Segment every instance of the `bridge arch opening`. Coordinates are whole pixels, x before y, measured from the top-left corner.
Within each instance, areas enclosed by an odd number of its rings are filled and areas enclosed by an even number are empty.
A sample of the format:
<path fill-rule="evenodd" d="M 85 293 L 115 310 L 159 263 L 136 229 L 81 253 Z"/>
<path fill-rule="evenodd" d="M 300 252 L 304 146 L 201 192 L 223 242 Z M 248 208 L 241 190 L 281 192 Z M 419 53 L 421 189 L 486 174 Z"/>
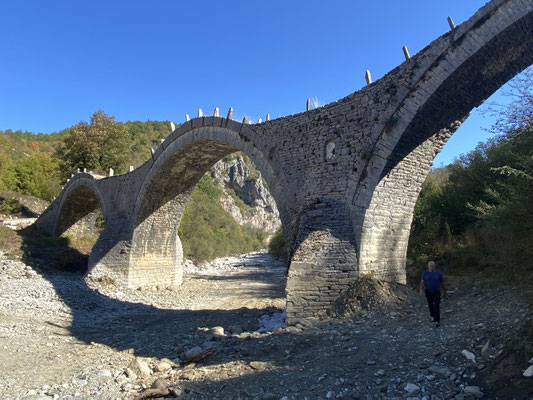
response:
<path fill-rule="evenodd" d="M 87 270 L 89 255 L 101 232 L 103 231 L 105 223 L 104 214 L 100 200 L 92 187 L 82 185 L 74 185 L 72 189 L 65 194 L 60 207 L 56 221 L 55 232 L 56 236 L 61 236 L 67 239 L 69 247 L 76 253 L 77 257 L 74 257 L 69 251 L 69 257 L 65 257 L 64 262 L 58 261 L 58 267 L 83 271 Z"/>
<path fill-rule="evenodd" d="M 217 253 L 211 249 L 205 249 L 207 254 L 199 254 L 198 246 L 217 247 L 219 251 L 227 248 L 228 240 L 244 240 L 250 243 L 231 247 L 252 250 L 258 249 L 257 244 L 263 239 L 263 247 L 267 246 L 266 236 L 273 233 L 280 225 L 275 208 L 279 208 L 279 220 L 283 221 L 283 213 L 274 188 L 280 183 L 258 150 L 248 142 L 234 139 L 236 133 L 220 128 L 214 131 L 189 132 L 174 141 L 175 145 L 169 145 L 156 162 L 151 175 L 146 180 L 138 200 L 128 275 L 128 286 L 133 287 L 162 285 L 170 288 L 183 284 L 184 262 L 196 254 L 200 260 L 192 260 L 195 264 Z M 253 199 L 248 198 L 254 190 L 265 190 L 269 188 L 273 204 L 262 204 L 262 210 L 273 208 L 269 221 L 263 221 L 270 228 L 268 232 L 260 233 L 261 221 L 254 228 L 249 227 L 254 220 L 246 215 L 253 204 Z M 275 293 L 278 302 L 285 301 L 285 282 Z M 194 243 L 186 242 L 191 239 L 185 229 L 191 227 L 196 228 Z M 242 219 L 239 225 L 228 213 L 232 208 L 237 209 L 233 214 Z M 258 280 L 269 279 L 263 274 L 254 274 Z M 202 230 L 210 236 L 202 243 Z M 211 196 L 211 205 L 201 202 Z M 226 178 L 220 176 L 224 168 L 227 173 Z M 254 259 L 240 264 L 254 264 Z M 227 181 L 225 186 L 219 185 L 223 180 Z M 225 216 L 210 214 L 222 212 Z M 244 292 L 253 293 L 251 287 Z M 194 223 L 206 225 L 197 227 Z M 249 282 L 250 274 L 244 281 Z M 202 133 L 209 137 L 199 137 Z M 249 169 L 248 174 L 241 169 Z M 213 223 L 209 227 L 206 222 Z M 237 235 L 232 229 L 238 230 Z M 281 279 L 286 279 L 283 273 Z"/>

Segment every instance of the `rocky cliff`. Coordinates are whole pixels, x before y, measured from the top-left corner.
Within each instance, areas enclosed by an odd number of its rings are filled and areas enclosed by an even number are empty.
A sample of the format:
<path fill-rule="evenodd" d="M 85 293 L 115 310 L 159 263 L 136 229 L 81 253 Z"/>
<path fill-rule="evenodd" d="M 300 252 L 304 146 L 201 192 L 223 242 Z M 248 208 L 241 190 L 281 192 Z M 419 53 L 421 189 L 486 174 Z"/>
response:
<path fill-rule="evenodd" d="M 210 174 L 214 181 L 223 188 L 224 194 L 220 200 L 221 204 L 226 211 L 230 213 L 237 222 L 241 225 L 247 224 L 265 231 L 269 233 L 273 233 L 281 227 L 278 210 L 276 204 L 267 187 L 265 182 L 262 177 L 260 172 L 246 156 L 237 153 L 221 160 L 212 167 Z"/>

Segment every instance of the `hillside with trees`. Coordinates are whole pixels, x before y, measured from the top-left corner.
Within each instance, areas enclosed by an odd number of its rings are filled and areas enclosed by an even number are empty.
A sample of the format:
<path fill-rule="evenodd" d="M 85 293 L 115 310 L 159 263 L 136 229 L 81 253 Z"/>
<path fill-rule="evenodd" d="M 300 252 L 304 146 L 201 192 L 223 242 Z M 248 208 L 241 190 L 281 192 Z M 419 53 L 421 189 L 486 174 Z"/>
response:
<path fill-rule="evenodd" d="M 67 178 L 79 168 L 86 168 L 100 174 L 105 175 L 111 167 L 118 173 L 126 171 L 129 165 L 136 167 L 140 166 L 150 158 L 151 148 L 159 145 L 160 141 L 171 133 L 170 121 L 129 121 L 125 123 L 115 122 L 114 117 L 106 114 L 101 110 L 97 110 L 91 117 L 89 122 L 83 121 L 67 129 L 49 134 L 15 131 L 10 130 L 0 131 L 0 190 L 8 190 L 23 194 L 30 195 L 49 201 L 58 194 Z"/>
<path fill-rule="evenodd" d="M 171 132 L 170 121 L 141 121 L 116 122 L 113 117 L 99 109 L 91 117 L 89 122 L 83 121 L 65 130 L 48 135 L 17 131 L 0 132 L 0 190 L 31 196 L 50 201 L 57 195 L 68 178 L 80 168 L 105 176 L 111 167 L 117 173 L 125 173 L 129 166 L 139 167 L 150 158 L 152 148 L 156 149 Z M 223 188 L 210 174 L 206 174 L 194 191 L 184 213 L 179 232 L 186 257 L 196 262 L 206 261 L 218 257 L 255 251 L 265 248 L 269 233 L 257 227 L 237 223 L 234 217 L 220 203 L 237 203 L 240 214 L 249 215 L 257 211 L 257 207 L 242 201 L 235 188 Z M 0 214 L 18 213 L 22 209 L 10 195 L 2 197 L 0 192 Z M 254 166 L 241 169 L 250 171 L 250 176 L 241 177 L 248 182 L 255 180 L 264 184 Z M 238 162 L 252 164 L 248 157 L 238 157 Z M 94 243 L 96 238 L 88 238 L 83 242 Z"/>

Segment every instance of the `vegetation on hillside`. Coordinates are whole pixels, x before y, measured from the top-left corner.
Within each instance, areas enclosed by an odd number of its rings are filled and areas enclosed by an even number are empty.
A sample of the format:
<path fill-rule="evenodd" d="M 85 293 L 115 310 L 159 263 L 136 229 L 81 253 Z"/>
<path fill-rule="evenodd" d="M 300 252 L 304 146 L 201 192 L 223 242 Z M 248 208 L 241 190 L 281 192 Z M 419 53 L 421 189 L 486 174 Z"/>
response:
<path fill-rule="evenodd" d="M 126 171 L 128 165 L 140 166 L 151 157 L 151 148 L 155 149 L 171 132 L 170 123 L 166 121 L 129 121 L 125 123 L 114 122 L 114 117 L 99 110 L 91 116 L 90 122 L 81 122 L 68 129 L 48 135 L 17 131 L 0 131 L 0 189 L 38 197 L 50 201 L 60 192 L 63 183 L 78 168 L 86 168 L 100 174 L 106 174 L 111 167 L 118 173 Z M 259 230 L 237 224 L 230 215 L 220 205 L 218 201 L 222 193 L 210 177 L 204 176 L 193 193 L 183 216 L 179 232 L 186 257 L 199 262 L 223 256 L 259 250 L 266 247 L 266 234 Z M 13 214 L 19 211 L 19 207 L 10 200 L 0 201 L 0 212 Z M 74 238 L 67 238 L 72 242 Z"/>
<path fill-rule="evenodd" d="M 204 175 L 199 182 L 193 192 L 182 217 L 179 232 L 182 243 L 185 258 L 198 262 L 206 261 L 219 257 L 256 251 L 265 247 L 266 235 L 263 231 L 246 226 L 241 226 L 223 209 L 218 200 L 222 194 L 221 188 L 215 185 L 212 179 L 208 175 Z"/>
<path fill-rule="evenodd" d="M 81 122 L 70 128 L 54 133 L 48 134 L 7 130 L 0 132 L 0 190 L 9 190 L 22 194 L 31 195 L 49 201 L 59 193 L 67 178 L 79 168 L 84 168 L 106 174 L 111 167 L 118 173 L 126 171 L 129 164 L 137 168 L 150 158 L 152 148 L 159 146 L 161 141 L 171 133 L 169 121 L 129 121 L 125 123 L 115 122 L 113 117 L 100 110 L 92 115 L 91 122 Z"/>
<path fill-rule="evenodd" d="M 129 155 L 128 165 L 131 165 L 137 167 L 141 165 L 149 159 L 151 155 L 151 148 L 155 149 L 160 145 L 161 141 L 167 137 L 171 132 L 170 121 L 148 121 L 144 122 L 138 121 L 129 121 L 124 124 L 128 131 L 130 137 L 131 149 Z"/>
<path fill-rule="evenodd" d="M 40 153 L 36 152 L 31 154 L 26 153 L 21 157 L 8 157 L 5 152 L 0 154 L 0 190 L 8 190 L 37 197 L 49 201 L 58 193 L 61 187 L 59 180 L 59 165 L 51 153 Z"/>

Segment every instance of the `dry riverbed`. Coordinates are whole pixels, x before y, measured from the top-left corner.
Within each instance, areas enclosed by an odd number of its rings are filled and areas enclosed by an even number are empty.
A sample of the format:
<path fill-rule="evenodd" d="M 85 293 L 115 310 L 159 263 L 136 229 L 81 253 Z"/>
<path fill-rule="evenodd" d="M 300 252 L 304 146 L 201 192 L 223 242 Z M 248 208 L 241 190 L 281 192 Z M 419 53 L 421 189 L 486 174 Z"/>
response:
<path fill-rule="evenodd" d="M 459 399 L 478 398 L 527 399 L 533 396 L 533 379 L 520 376 L 529 363 L 506 370 L 512 375 L 499 382 L 491 373 L 500 367 L 507 353 L 506 344 L 513 329 L 531 318 L 530 310 L 508 287 L 452 277 L 448 284 L 451 294 L 442 305 L 442 326 L 436 330 L 430 322 L 424 299 L 407 287 L 376 282 L 367 287 L 373 298 L 362 305 L 348 301 L 357 315 L 343 320 L 285 327 L 281 318 L 285 303 L 285 268 L 265 253 L 217 261 L 201 268 L 188 264 L 183 286 L 141 290 L 126 290 L 101 282 L 86 282 L 81 274 L 55 271 L 40 263 L 31 267 L 0 255 L 0 399 L 139 399 L 143 398 L 230 399 L 314 399 L 323 398 L 376 399 Z"/>

